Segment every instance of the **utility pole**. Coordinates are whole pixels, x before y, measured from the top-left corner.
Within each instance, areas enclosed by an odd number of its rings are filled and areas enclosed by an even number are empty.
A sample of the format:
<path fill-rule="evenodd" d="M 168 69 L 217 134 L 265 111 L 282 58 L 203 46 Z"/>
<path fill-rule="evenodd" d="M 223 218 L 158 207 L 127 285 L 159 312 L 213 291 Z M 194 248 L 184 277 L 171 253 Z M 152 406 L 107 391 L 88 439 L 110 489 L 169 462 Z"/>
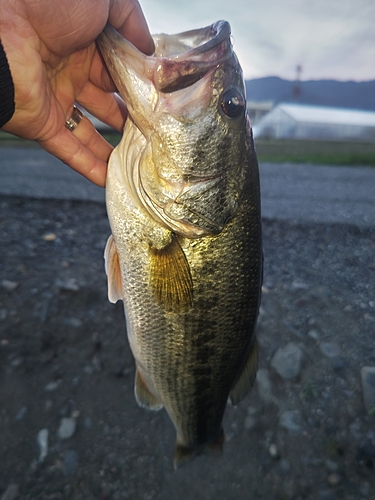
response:
<path fill-rule="evenodd" d="M 294 85 L 292 89 L 292 94 L 293 100 L 297 100 L 300 96 L 302 91 L 301 86 L 301 82 L 300 80 L 302 72 L 302 66 L 301 64 L 297 64 L 296 69 L 296 77 Z"/>

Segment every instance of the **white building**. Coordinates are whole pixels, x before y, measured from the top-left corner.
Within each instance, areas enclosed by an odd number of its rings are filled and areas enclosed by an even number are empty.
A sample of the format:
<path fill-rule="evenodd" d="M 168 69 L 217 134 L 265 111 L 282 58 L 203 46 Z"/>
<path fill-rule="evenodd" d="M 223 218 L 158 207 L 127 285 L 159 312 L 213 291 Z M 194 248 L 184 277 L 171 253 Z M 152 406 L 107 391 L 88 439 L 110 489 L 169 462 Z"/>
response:
<path fill-rule="evenodd" d="M 247 109 L 251 124 L 254 126 L 274 107 L 274 101 L 247 101 Z"/>
<path fill-rule="evenodd" d="M 375 112 L 348 109 L 306 105 L 288 104 L 279 104 L 260 120 L 253 129 L 254 137 L 273 138 L 283 139 L 286 138 L 309 139 L 364 141 L 375 141 Z"/>

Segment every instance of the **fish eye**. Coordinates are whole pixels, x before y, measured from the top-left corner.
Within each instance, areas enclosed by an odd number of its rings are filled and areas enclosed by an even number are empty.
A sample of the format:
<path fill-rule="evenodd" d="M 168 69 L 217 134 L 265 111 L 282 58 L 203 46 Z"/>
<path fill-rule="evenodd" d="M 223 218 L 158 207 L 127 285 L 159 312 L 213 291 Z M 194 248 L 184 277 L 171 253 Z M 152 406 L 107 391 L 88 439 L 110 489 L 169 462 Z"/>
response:
<path fill-rule="evenodd" d="M 245 104 L 245 99 L 243 95 L 238 89 L 233 88 L 224 92 L 221 97 L 220 104 L 223 111 L 228 117 L 232 118 L 236 118 L 241 115 L 241 114 L 245 108 L 246 102 Z"/>

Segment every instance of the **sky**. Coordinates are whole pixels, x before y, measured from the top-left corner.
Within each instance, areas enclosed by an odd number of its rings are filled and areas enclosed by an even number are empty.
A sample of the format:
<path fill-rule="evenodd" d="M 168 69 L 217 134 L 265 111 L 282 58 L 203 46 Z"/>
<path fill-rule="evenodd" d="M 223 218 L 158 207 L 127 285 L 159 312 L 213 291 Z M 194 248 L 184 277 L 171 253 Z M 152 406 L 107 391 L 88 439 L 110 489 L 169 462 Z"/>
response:
<path fill-rule="evenodd" d="M 277 76 L 290 80 L 296 79 L 296 66 L 301 65 L 301 80 L 329 79 L 363 81 L 375 79 L 375 0 L 181 0 L 139 0 L 152 33 L 166 33 L 171 34 L 207 26 L 220 19 L 227 20 L 231 24 L 234 49 L 240 61 L 246 79 L 268 76 Z"/>

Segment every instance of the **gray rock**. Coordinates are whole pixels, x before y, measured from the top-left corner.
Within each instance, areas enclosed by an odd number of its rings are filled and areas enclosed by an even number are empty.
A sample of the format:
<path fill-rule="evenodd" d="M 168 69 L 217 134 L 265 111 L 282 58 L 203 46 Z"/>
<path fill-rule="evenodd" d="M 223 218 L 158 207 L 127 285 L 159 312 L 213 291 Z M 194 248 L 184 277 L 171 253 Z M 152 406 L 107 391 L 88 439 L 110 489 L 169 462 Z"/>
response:
<path fill-rule="evenodd" d="M 328 459 L 325 462 L 326 465 L 328 469 L 332 472 L 337 472 L 339 468 L 339 467 L 338 463 Z"/>
<path fill-rule="evenodd" d="M 23 406 L 18 412 L 15 418 L 16 421 L 20 421 L 24 419 L 26 415 L 28 410 L 27 406 Z"/>
<path fill-rule="evenodd" d="M 345 367 L 346 362 L 342 359 L 340 346 L 335 342 L 321 342 L 319 346 L 324 356 L 331 360 L 332 366 L 335 370 L 339 370 Z"/>
<path fill-rule="evenodd" d="M 90 429 L 92 427 L 93 423 L 91 418 L 89 417 L 85 417 L 84 422 L 84 426 L 86 429 Z"/>
<path fill-rule="evenodd" d="M 308 331 L 307 336 L 312 339 L 316 341 L 320 340 L 319 339 L 319 333 L 318 331 L 313 329 L 313 330 Z"/>
<path fill-rule="evenodd" d="M 18 495 L 19 487 L 17 484 L 12 483 L 8 485 L 8 486 L 4 493 L 2 495 L 0 500 L 15 500 Z"/>
<path fill-rule="evenodd" d="M 63 470 L 66 475 L 73 475 L 76 473 L 79 461 L 79 453 L 75 450 L 69 449 L 65 451 L 63 459 Z"/>
<path fill-rule="evenodd" d="M 277 459 L 280 457 L 277 446 L 275 443 L 272 443 L 269 447 L 269 453 L 272 458 Z"/>
<path fill-rule="evenodd" d="M 360 491 L 362 495 L 367 496 L 371 493 L 371 484 L 368 482 L 366 481 L 360 484 Z"/>
<path fill-rule="evenodd" d="M 64 281 L 60 279 L 57 279 L 55 283 L 57 287 L 63 290 L 70 291 L 78 291 L 80 290 L 80 286 L 78 280 L 75 278 L 69 278 Z"/>
<path fill-rule="evenodd" d="M 327 479 L 329 485 L 332 486 L 336 486 L 340 483 L 342 479 L 340 475 L 336 472 L 334 472 L 330 474 Z"/>
<path fill-rule="evenodd" d="M 301 371 L 303 355 L 302 351 L 299 346 L 294 343 L 289 343 L 284 347 L 282 347 L 277 350 L 271 361 L 271 365 L 276 371 L 283 379 L 290 379 L 295 378 L 299 375 Z"/>
<path fill-rule="evenodd" d="M 48 451 L 48 433 L 49 435 L 48 429 L 41 429 L 38 434 L 37 438 L 37 442 L 39 446 L 40 453 L 39 454 L 39 462 L 43 461 L 47 455 Z"/>
<path fill-rule="evenodd" d="M 258 393 L 261 398 L 264 402 L 268 404 L 272 402 L 277 404 L 277 400 L 275 396 L 273 396 L 272 391 L 272 385 L 269 376 L 269 371 L 266 369 L 259 369 L 257 373 L 256 378 Z"/>
<path fill-rule="evenodd" d="M 339 345 L 335 342 L 321 342 L 320 344 L 320 348 L 323 354 L 328 358 L 332 358 L 339 357 L 341 353 L 341 351 Z"/>
<path fill-rule="evenodd" d="M 244 421 L 244 426 L 246 430 L 250 430 L 251 429 L 255 426 L 257 422 L 255 417 L 250 415 L 246 417 Z"/>
<path fill-rule="evenodd" d="M 366 366 L 361 368 L 361 376 L 362 388 L 364 407 L 368 413 L 375 410 L 375 366 Z"/>
<path fill-rule="evenodd" d="M 19 283 L 13 281 L 7 280 L 3 280 L 2 282 L 2 286 L 4 290 L 8 292 L 12 292 L 17 289 L 17 288 L 19 285 Z"/>
<path fill-rule="evenodd" d="M 279 420 L 279 425 L 290 432 L 292 434 L 299 434 L 302 430 L 302 421 L 300 412 L 297 410 L 290 411 L 285 411 L 281 413 Z"/>
<path fill-rule="evenodd" d="M 73 436 L 76 430 L 76 419 L 71 417 L 65 417 L 61 419 L 59 428 L 57 432 L 58 437 L 61 439 L 68 439 Z"/>
<path fill-rule="evenodd" d="M 78 328 L 82 325 L 82 321 L 80 319 L 72 317 L 73 318 L 67 318 L 63 320 L 63 323 L 67 326 L 74 328 Z"/>
<path fill-rule="evenodd" d="M 285 458 L 282 458 L 279 462 L 277 469 L 277 472 L 280 474 L 284 475 L 289 473 L 291 468 L 291 464 L 289 459 Z"/>
<path fill-rule="evenodd" d="M 309 285 L 305 283 L 296 281 L 293 281 L 293 282 L 290 287 L 291 290 L 293 291 L 304 290 L 309 289 Z"/>
<path fill-rule="evenodd" d="M 52 392 L 56 390 L 60 386 L 61 382 L 62 381 L 54 381 L 47 384 L 44 389 L 47 392 Z"/>

